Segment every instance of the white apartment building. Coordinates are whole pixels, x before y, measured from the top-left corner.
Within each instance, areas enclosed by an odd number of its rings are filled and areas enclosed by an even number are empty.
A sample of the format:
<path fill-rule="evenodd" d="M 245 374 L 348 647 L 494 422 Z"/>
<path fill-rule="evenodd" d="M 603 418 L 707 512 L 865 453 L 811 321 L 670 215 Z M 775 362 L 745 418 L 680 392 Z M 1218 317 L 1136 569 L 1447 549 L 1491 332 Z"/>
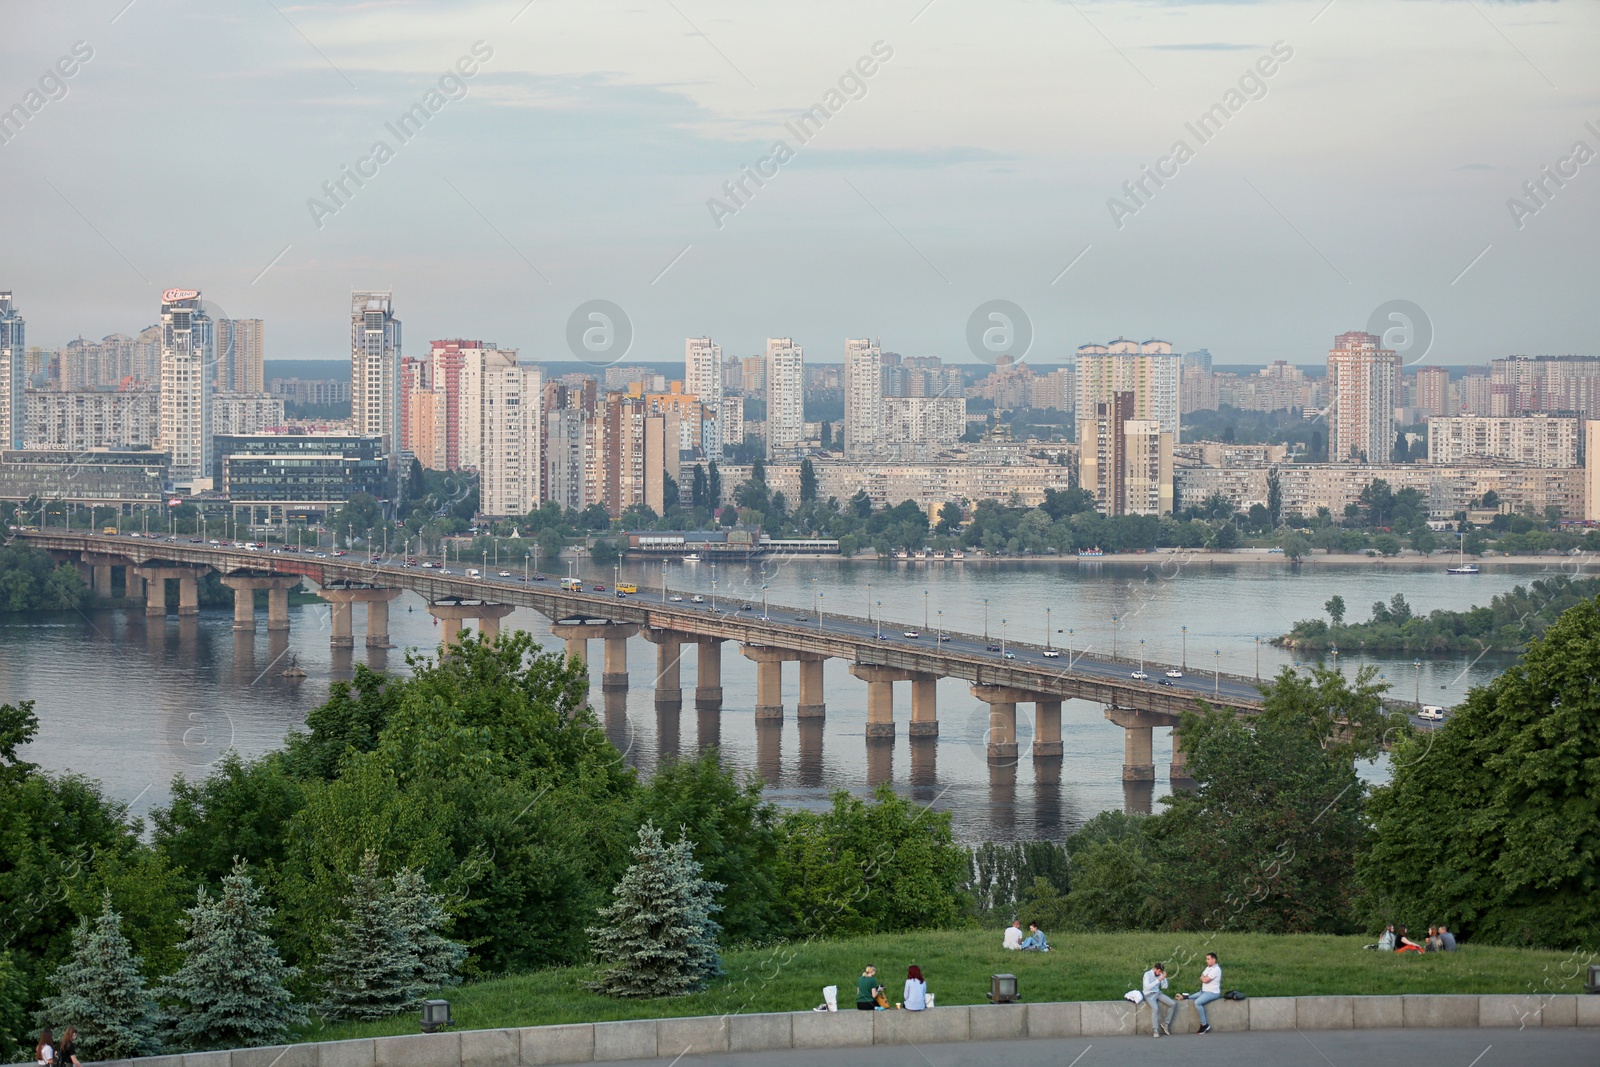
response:
<path fill-rule="evenodd" d="M 158 386 L 160 374 L 161 327 L 157 325 L 142 330 L 136 338 L 119 333 L 108 335 L 96 343 L 78 338 L 55 352 L 57 386 L 62 389 L 118 389 L 135 385 Z"/>
<path fill-rule="evenodd" d="M 215 337 L 213 322 L 204 310 L 199 290 L 171 289 L 164 292 L 161 308 L 162 349 L 157 449 L 169 454 L 169 480 L 178 489 L 193 492 L 211 488 L 212 472 L 212 385 Z"/>
<path fill-rule="evenodd" d="M 885 408 L 883 390 L 883 363 L 880 345 L 870 339 L 846 339 L 843 375 L 843 450 L 846 456 L 858 458 L 871 455 L 892 438 L 885 433 Z"/>
<path fill-rule="evenodd" d="M 216 391 L 246 394 L 264 392 L 264 325 L 262 319 L 219 319 L 216 323 L 217 366 L 214 387 Z"/>
<path fill-rule="evenodd" d="M 911 456 L 950 447 L 958 443 L 967 429 L 966 400 L 961 396 L 941 397 L 884 397 L 879 401 L 882 414 L 880 435 L 883 446 L 879 451 L 891 455 Z"/>
<path fill-rule="evenodd" d="M 768 338 L 764 362 L 766 408 L 766 448 L 768 459 L 781 456 L 798 448 L 804 442 L 803 349 L 789 338 Z"/>
<path fill-rule="evenodd" d="M 25 322 L 15 308 L 11 291 L 0 291 L 0 447 L 10 450 L 21 449 L 26 433 L 26 410 L 25 391 L 27 379 L 25 361 Z"/>
<path fill-rule="evenodd" d="M 1461 416 L 1431 418 L 1428 423 L 1428 462 L 1435 464 L 1465 464 L 1490 459 L 1541 467 L 1578 467 L 1583 418 L 1530 413 L 1526 415 L 1505 417 Z"/>
<path fill-rule="evenodd" d="M 833 497 L 843 502 L 863 490 L 878 508 L 911 500 L 922 506 L 955 502 L 975 503 L 984 500 L 1014 501 L 1022 507 L 1035 507 L 1042 503 L 1047 489 L 1064 490 L 1072 486 L 1073 474 L 1069 467 L 1033 460 L 1021 463 L 946 462 L 920 463 L 863 463 L 844 460 L 813 460 L 820 499 Z M 793 463 L 767 464 L 766 477 L 770 489 L 783 492 L 789 500 L 798 500 L 800 465 Z M 720 468 L 725 499 L 731 499 L 734 490 L 751 476 L 749 465 L 725 465 Z"/>
<path fill-rule="evenodd" d="M 1396 352 L 1381 348 L 1381 338 L 1361 331 L 1352 331 L 1339 335 L 1327 358 L 1327 375 L 1330 405 L 1329 418 L 1329 459 L 1335 462 L 1385 463 L 1391 456 L 1395 441 L 1394 409 L 1396 405 L 1400 363 Z"/>
<path fill-rule="evenodd" d="M 700 433 L 702 451 L 708 460 L 720 459 L 722 442 L 725 438 L 722 429 L 723 385 L 723 359 L 721 347 L 708 337 L 686 339 L 685 362 L 685 392 L 696 396 L 706 410 Z"/>
<path fill-rule="evenodd" d="M 401 322 L 393 315 L 392 292 L 354 291 L 351 304 L 351 429 L 356 435 L 381 437 L 385 454 L 397 457 L 401 438 Z"/>
<path fill-rule="evenodd" d="M 241 435 L 258 433 L 271 428 L 284 426 L 285 420 L 285 403 L 283 397 L 264 393 L 253 394 L 216 392 L 212 400 L 212 425 L 214 434 Z"/>
<path fill-rule="evenodd" d="M 1176 443 L 1179 439 L 1180 368 L 1182 356 L 1173 354 L 1171 343 L 1153 339 L 1140 343 L 1118 339 L 1106 345 L 1093 344 L 1081 346 L 1077 351 L 1075 367 L 1076 411 L 1090 416 L 1080 420 L 1079 443 L 1092 445 L 1092 417 L 1098 405 L 1110 402 L 1117 393 L 1131 393 L 1133 397 L 1132 419 L 1155 419 Z"/>
<path fill-rule="evenodd" d="M 736 396 L 725 396 L 719 419 L 722 442 L 728 445 L 737 445 L 744 443 L 745 433 L 743 398 Z"/>
<path fill-rule="evenodd" d="M 121 392 L 81 390 L 30 390 L 26 397 L 26 431 L 22 448 L 38 451 L 81 452 L 96 449 L 150 448 L 158 438 L 160 413 L 159 397 L 154 388 Z"/>
<path fill-rule="evenodd" d="M 479 471 L 481 513 L 492 516 L 519 516 L 538 507 L 541 497 L 542 474 L 541 431 L 542 386 L 539 367 L 517 363 L 515 350 L 473 349 L 461 367 L 460 426 L 461 466 Z"/>

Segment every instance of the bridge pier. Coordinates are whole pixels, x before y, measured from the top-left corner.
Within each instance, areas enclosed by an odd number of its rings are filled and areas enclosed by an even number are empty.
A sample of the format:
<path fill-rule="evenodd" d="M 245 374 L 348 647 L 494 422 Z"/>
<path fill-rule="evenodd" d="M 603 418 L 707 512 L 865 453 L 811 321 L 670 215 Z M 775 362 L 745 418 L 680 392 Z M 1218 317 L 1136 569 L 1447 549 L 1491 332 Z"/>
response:
<path fill-rule="evenodd" d="M 1171 732 L 1172 750 L 1172 755 L 1169 767 L 1169 781 L 1174 784 L 1192 783 L 1187 767 L 1187 752 L 1184 746 L 1181 731 L 1178 727 L 1174 727 Z"/>
<path fill-rule="evenodd" d="M 919 674 L 911 677 L 911 691 L 912 709 L 908 735 L 913 739 L 936 738 L 940 732 L 937 716 L 937 675 Z M 912 761 L 915 767 L 915 754 Z"/>
<path fill-rule="evenodd" d="M 145 613 L 147 617 L 164 617 L 166 613 L 166 597 L 165 584 L 168 579 L 176 579 L 179 583 L 179 602 L 178 615 L 183 616 L 197 615 L 199 611 L 198 598 L 198 578 L 204 571 L 191 567 L 174 567 L 157 566 L 138 568 L 138 574 L 148 583 Z"/>
<path fill-rule="evenodd" d="M 1125 751 L 1122 777 L 1125 782 L 1138 782 L 1155 781 L 1152 732 L 1154 727 L 1175 725 L 1179 717 L 1171 714 L 1113 707 L 1106 707 L 1104 717 L 1125 729 Z"/>
<path fill-rule="evenodd" d="M 388 621 L 388 603 L 400 595 L 401 590 L 389 588 L 324 588 L 320 593 L 330 603 L 331 645 L 338 648 L 354 647 L 354 640 L 352 627 L 353 605 L 358 602 L 365 604 L 367 619 L 366 645 L 370 648 L 389 648 Z"/>
<path fill-rule="evenodd" d="M 1055 703 L 1057 710 L 1057 735 L 1059 739 L 1059 700 L 1042 694 L 1007 686 L 973 684 L 971 688 L 972 696 L 990 705 L 990 727 L 987 754 L 991 762 L 1014 763 L 1018 755 L 1016 728 L 1016 707 L 1018 703 L 1034 702 Z"/>
<path fill-rule="evenodd" d="M 290 585 L 275 585 L 268 588 L 268 619 L 267 626 L 268 632 L 286 632 L 290 628 L 288 596 Z"/>
<path fill-rule="evenodd" d="M 441 644 L 445 652 L 459 644 L 459 635 L 465 628 L 466 620 L 475 617 L 476 607 L 457 603 L 430 603 L 427 610 L 440 622 L 441 634 Z"/>
<path fill-rule="evenodd" d="M 825 717 L 826 711 L 824 696 L 824 664 L 827 657 L 811 654 L 801 654 L 799 658 L 799 690 L 797 706 L 797 718 L 801 719 Z"/>
<path fill-rule="evenodd" d="M 781 688 L 782 684 L 782 666 L 784 661 L 798 658 L 799 653 L 777 648 L 745 645 L 741 647 L 742 654 L 757 664 L 757 695 L 754 715 L 757 720 L 782 720 L 784 716 Z"/>
<path fill-rule="evenodd" d="M 723 692 L 721 676 L 723 638 L 702 636 L 697 638 L 698 645 L 695 702 L 697 710 L 711 712 L 720 710 L 723 702 Z"/>
<path fill-rule="evenodd" d="M 897 681 L 913 680 L 919 676 L 897 668 L 857 664 L 850 668 L 851 674 L 867 682 L 868 688 L 866 735 L 869 740 L 876 738 L 894 738 L 897 733 L 893 715 L 893 684 Z"/>
<path fill-rule="evenodd" d="M 145 599 L 146 593 L 146 584 L 144 579 L 138 575 L 136 568 L 132 565 L 124 566 L 124 599 L 131 601 L 140 601 Z"/>
<path fill-rule="evenodd" d="M 640 632 L 645 639 L 656 645 L 656 670 L 655 703 L 659 716 L 665 709 L 677 709 L 682 707 L 681 665 L 682 639 L 676 632 L 664 629 L 644 627 Z"/>
<path fill-rule="evenodd" d="M 268 589 L 269 629 L 272 629 L 273 601 L 275 591 L 281 597 L 283 606 L 283 628 L 287 629 L 287 592 L 301 581 L 299 577 L 263 577 L 232 575 L 225 575 L 220 578 L 221 584 L 231 589 L 234 595 L 234 631 L 255 631 L 254 594 L 257 589 Z"/>
<path fill-rule="evenodd" d="M 1032 754 L 1035 761 L 1051 758 L 1060 758 L 1063 754 L 1063 744 L 1061 734 L 1062 700 L 1057 699 L 1040 699 L 1035 702 L 1035 734 L 1032 749 Z"/>
<path fill-rule="evenodd" d="M 562 624 L 558 623 L 551 626 L 552 635 L 565 640 L 565 655 L 568 660 L 574 659 L 587 666 L 587 655 L 588 627 L 582 624 Z"/>
<path fill-rule="evenodd" d="M 92 592 L 97 599 L 108 600 L 112 598 L 112 566 L 108 564 L 95 563 L 93 567 Z"/>
<path fill-rule="evenodd" d="M 610 690 L 625 690 L 630 686 L 627 663 L 627 640 L 638 631 L 638 625 L 613 623 L 604 627 L 604 668 L 602 678 L 602 688 Z"/>
<path fill-rule="evenodd" d="M 478 608 L 479 639 L 484 643 L 492 645 L 497 641 L 500 628 L 500 620 L 511 614 L 515 610 L 513 605 L 500 605 L 482 604 Z M 384 606 L 386 614 L 387 608 L 386 602 Z"/>

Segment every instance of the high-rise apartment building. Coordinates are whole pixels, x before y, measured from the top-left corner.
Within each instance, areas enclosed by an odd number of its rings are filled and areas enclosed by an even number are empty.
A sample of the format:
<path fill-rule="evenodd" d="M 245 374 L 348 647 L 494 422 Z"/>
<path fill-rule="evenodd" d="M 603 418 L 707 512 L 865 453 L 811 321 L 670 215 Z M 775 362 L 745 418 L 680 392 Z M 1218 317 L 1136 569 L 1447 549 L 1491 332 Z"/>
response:
<path fill-rule="evenodd" d="M 1518 355 L 1491 361 L 1492 398 L 1490 414 L 1504 416 L 1536 411 L 1573 413 L 1600 417 L 1600 358 L 1588 356 L 1536 356 Z"/>
<path fill-rule="evenodd" d="M 15 450 L 23 449 L 26 425 L 25 388 L 27 380 L 25 361 L 25 322 L 14 307 L 12 291 L 0 291 L 0 447 Z"/>
<path fill-rule="evenodd" d="M 398 458 L 401 435 L 400 381 L 401 363 L 401 322 L 394 316 L 391 291 L 354 291 L 351 305 L 351 428 L 356 435 L 381 437 L 383 450 L 393 464 Z"/>
<path fill-rule="evenodd" d="M 1108 400 L 1096 404 L 1094 418 L 1081 420 L 1092 437 L 1080 451 L 1080 485 L 1094 494 L 1098 509 L 1105 515 L 1161 515 L 1173 511 L 1173 437 L 1158 420 L 1135 418 L 1135 398 L 1132 392 L 1117 392 Z"/>
<path fill-rule="evenodd" d="M 796 450 L 804 442 L 803 349 L 789 338 L 768 338 L 765 355 L 766 403 L 766 449 L 768 457 L 772 458 Z"/>
<path fill-rule="evenodd" d="M 1396 352 L 1382 348 L 1382 338 L 1360 331 L 1339 334 L 1327 358 L 1329 398 L 1329 459 L 1333 462 L 1388 462 L 1393 449 L 1395 438 L 1394 412 L 1400 365 Z"/>
<path fill-rule="evenodd" d="M 430 387 L 443 391 L 445 398 L 446 418 L 443 430 L 446 454 L 446 469 L 454 470 L 467 465 L 463 459 L 463 436 L 461 406 L 461 372 L 468 362 L 479 357 L 482 352 L 498 350 L 496 343 L 478 340 L 450 339 L 432 341 L 430 348 Z"/>
<path fill-rule="evenodd" d="M 1415 406 L 1422 411 L 1430 418 L 1457 414 L 1450 407 L 1449 401 L 1450 389 L 1450 375 L 1448 369 L 1443 367 L 1422 367 L 1416 371 Z"/>
<path fill-rule="evenodd" d="M 940 397 L 884 397 L 881 404 L 880 447 L 877 451 L 886 458 L 899 457 L 919 457 L 956 444 L 966 432 L 966 399 L 960 395 Z"/>
<path fill-rule="evenodd" d="M 1076 411 L 1085 416 L 1080 422 L 1079 445 L 1093 446 L 1092 415 L 1101 404 L 1109 403 L 1118 392 L 1132 394 L 1133 411 L 1129 418 L 1158 421 L 1175 443 L 1180 439 L 1179 420 L 1180 370 L 1181 357 L 1173 353 L 1169 342 L 1154 339 L 1139 343 L 1120 338 L 1106 345 L 1093 344 L 1081 346 L 1077 351 L 1075 369 Z"/>
<path fill-rule="evenodd" d="M 161 327 L 157 325 L 144 329 L 136 338 L 118 333 L 108 335 L 98 342 L 76 339 L 54 353 L 53 387 L 63 389 L 118 389 L 138 386 L 159 387 L 160 374 Z"/>
<path fill-rule="evenodd" d="M 251 394 L 261 394 L 264 390 L 264 325 L 262 319 L 218 319 L 215 324 L 216 346 L 216 374 L 213 387 L 218 391 Z"/>
<path fill-rule="evenodd" d="M 415 357 L 401 357 L 400 386 L 401 423 L 400 448 L 421 460 L 422 453 L 417 444 L 418 429 L 414 416 L 427 417 L 428 412 L 421 402 L 413 403 L 414 398 L 421 393 L 431 393 L 430 374 L 430 361 Z M 430 424 L 427 430 L 431 446 L 436 435 L 436 429 Z M 425 468 L 436 469 L 429 462 L 422 462 Z"/>
<path fill-rule="evenodd" d="M 1466 465 L 1487 459 L 1540 467 L 1577 467 L 1584 420 L 1577 416 L 1554 416 L 1541 413 L 1504 417 L 1460 416 L 1431 418 L 1428 424 L 1428 462 L 1433 464 Z"/>
<path fill-rule="evenodd" d="M 880 345 L 871 339 L 846 339 L 843 378 L 844 419 L 843 424 L 843 448 L 847 457 L 857 458 L 871 455 L 883 442 L 884 430 L 883 360 Z"/>
<path fill-rule="evenodd" d="M 151 447 L 159 436 L 160 398 L 155 390 L 137 389 L 128 391 L 68 390 L 31 390 L 27 393 L 25 434 L 22 447 L 35 451 L 80 452 L 110 448 L 126 449 Z"/>
<path fill-rule="evenodd" d="M 539 506 L 542 485 L 541 418 L 542 394 L 540 369 L 533 365 L 517 363 L 515 350 L 471 349 L 460 371 L 460 431 L 461 466 L 478 470 L 481 513 L 492 516 L 523 515 Z"/>
<path fill-rule="evenodd" d="M 169 454 L 168 478 L 175 487 L 193 492 L 211 488 L 213 424 L 211 405 L 215 349 L 214 324 L 203 308 L 199 291 L 174 288 L 163 292 L 161 308 L 161 381 L 157 448 Z"/>
<path fill-rule="evenodd" d="M 757 398 L 764 397 L 766 389 L 766 358 L 763 354 L 744 358 L 741 362 L 740 377 L 742 394 L 746 397 Z"/>
<path fill-rule="evenodd" d="M 723 404 L 723 369 L 722 349 L 708 337 L 686 339 L 685 377 L 684 382 L 685 392 L 696 396 L 705 410 L 702 429 L 700 433 L 702 452 L 708 460 L 720 460 L 723 435 L 721 429 L 721 412 Z"/>

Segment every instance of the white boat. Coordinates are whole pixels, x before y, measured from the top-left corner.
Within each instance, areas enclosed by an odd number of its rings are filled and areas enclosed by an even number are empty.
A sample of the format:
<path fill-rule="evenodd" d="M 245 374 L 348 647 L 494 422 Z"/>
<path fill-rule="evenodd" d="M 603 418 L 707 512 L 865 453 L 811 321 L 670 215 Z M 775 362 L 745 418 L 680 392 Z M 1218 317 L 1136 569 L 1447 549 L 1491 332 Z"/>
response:
<path fill-rule="evenodd" d="M 695 553 L 691 553 L 685 556 L 684 555 L 682 562 L 687 563 L 697 563 L 701 561 L 700 556 Z"/>
<path fill-rule="evenodd" d="M 1447 568 L 1447 573 L 1457 575 L 1476 575 L 1480 573 L 1479 567 L 1475 564 L 1464 564 L 1458 566 Z"/>
<path fill-rule="evenodd" d="M 1476 575 L 1480 573 L 1478 565 L 1464 562 L 1464 533 L 1458 535 L 1460 546 L 1458 550 L 1458 560 L 1456 565 L 1447 568 L 1447 574 L 1456 575 Z"/>

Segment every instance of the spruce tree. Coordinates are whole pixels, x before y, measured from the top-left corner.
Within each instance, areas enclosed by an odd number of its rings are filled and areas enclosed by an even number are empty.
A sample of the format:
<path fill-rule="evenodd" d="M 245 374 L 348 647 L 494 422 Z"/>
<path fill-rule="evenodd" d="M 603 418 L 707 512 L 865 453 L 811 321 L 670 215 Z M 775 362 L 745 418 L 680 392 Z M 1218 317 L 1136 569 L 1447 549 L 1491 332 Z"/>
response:
<path fill-rule="evenodd" d="M 325 981 L 325 998 L 317 1010 L 330 1018 L 373 1020 L 397 1014 L 417 1000 L 418 958 L 397 910 L 392 889 L 380 873 L 377 853 L 369 851 L 364 854 L 359 872 L 351 878 L 349 890 L 341 904 L 346 916 L 337 921 L 327 950 L 323 953 L 319 967 Z"/>
<path fill-rule="evenodd" d="M 165 980 L 159 995 L 168 1003 L 167 1021 L 173 1045 L 185 1049 L 246 1047 L 286 1042 L 292 1029 L 305 1021 L 285 984 L 299 975 L 299 969 L 285 964 L 267 932 L 272 909 L 260 902 L 261 891 L 247 874 L 243 860 L 236 860 L 232 873 L 223 878 L 221 896 L 212 899 L 203 887 L 198 891 L 196 905 L 185 913 L 188 938 L 177 947 L 186 955 L 178 972 Z"/>
<path fill-rule="evenodd" d="M 101 914 L 92 922 L 84 915 L 74 933 L 72 956 L 58 967 L 51 979 L 58 993 L 43 999 L 41 1016 L 45 1022 L 59 1031 L 70 1025 L 77 1029 L 77 1053 L 83 1061 L 122 1059 L 155 1054 L 159 1049 L 155 1034 L 157 1018 L 155 1001 L 145 987 L 141 964 L 121 930 L 121 918 L 106 893 Z"/>
<path fill-rule="evenodd" d="M 444 910 L 441 898 L 431 893 L 423 875 L 415 869 L 405 867 L 393 877 L 393 910 L 408 942 L 414 959 L 413 983 L 419 993 L 460 983 L 461 978 L 458 972 L 467 954 L 466 946 L 445 936 L 453 920 Z"/>
<path fill-rule="evenodd" d="M 661 832 L 648 821 L 638 831 L 639 843 L 632 851 L 634 861 L 613 891 L 616 901 L 598 912 L 606 924 L 588 929 L 594 951 L 601 960 L 612 965 L 591 988 L 608 995 L 622 997 L 656 997 L 684 995 L 702 990 L 709 979 L 721 973 L 717 943 L 720 927 L 712 915 L 721 909 L 713 897 L 725 886 L 701 878 L 701 866 L 693 859 L 691 843 L 683 836 L 672 846 L 664 846 Z"/>

